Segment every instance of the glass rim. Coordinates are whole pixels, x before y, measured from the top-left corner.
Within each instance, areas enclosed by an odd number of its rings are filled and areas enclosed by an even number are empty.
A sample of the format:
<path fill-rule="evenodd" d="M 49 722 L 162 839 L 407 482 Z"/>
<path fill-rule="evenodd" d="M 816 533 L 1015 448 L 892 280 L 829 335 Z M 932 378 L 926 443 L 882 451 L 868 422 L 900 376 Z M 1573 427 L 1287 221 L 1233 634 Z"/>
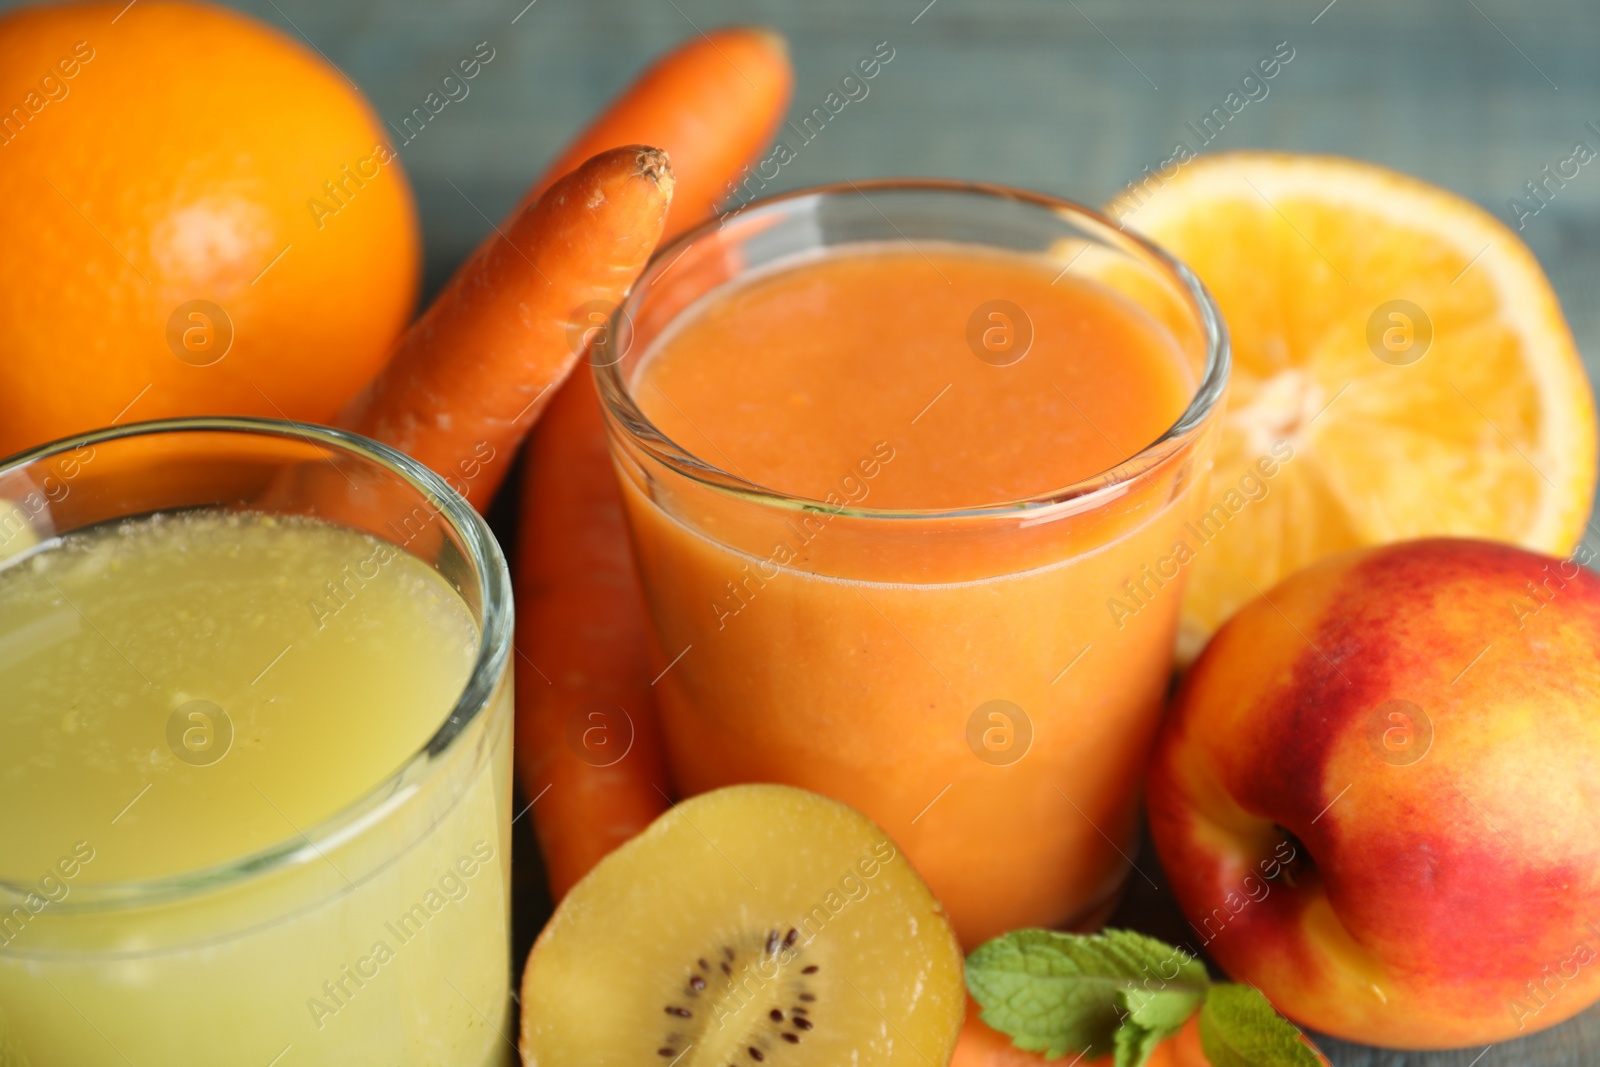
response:
<path fill-rule="evenodd" d="M 333 813 L 277 842 L 248 854 L 208 866 L 153 877 L 73 886 L 73 903 L 50 904 L 51 909 L 93 910 L 155 904 L 220 889 L 324 857 L 323 846 L 363 831 L 383 813 L 386 801 L 409 795 L 402 785 L 453 745 L 487 709 L 507 672 L 512 644 L 512 606 L 509 570 L 497 542 L 480 514 L 438 474 L 399 450 L 351 431 L 291 420 L 240 416 L 196 416 L 142 421 L 99 429 L 59 439 L 0 460 L 0 476 L 70 451 L 130 438 L 206 432 L 276 437 L 341 451 L 378 464 L 417 490 L 438 517 L 443 517 L 465 546 L 476 575 L 483 614 L 477 655 L 462 691 L 434 732 L 400 765 Z M 36 887 L 0 878 L 0 899 L 26 899 Z"/>
<path fill-rule="evenodd" d="M 1191 269 L 1158 245 L 1090 207 L 1059 197 L 994 183 L 924 178 L 880 178 L 836 182 L 799 189 L 755 200 L 727 214 L 706 220 L 657 250 L 625 300 L 611 314 L 607 331 L 631 330 L 632 314 L 657 280 L 694 246 L 718 233 L 733 220 L 756 219 L 795 207 L 796 203 L 845 196 L 867 197 L 867 192 L 965 194 L 976 200 L 1010 201 L 1118 234 L 1160 271 L 1187 299 L 1204 337 L 1205 363 L 1191 400 L 1176 420 L 1157 438 L 1117 464 L 1066 486 L 1022 498 L 957 508 L 893 509 L 841 505 L 764 486 L 717 467 L 669 438 L 640 410 L 622 376 L 622 357 L 603 363 L 589 360 L 607 418 L 621 428 L 631 442 L 667 468 L 702 485 L 767 506 L 804 511 L 827 510 L 831 515 L 870 519 L 933 520 L 1015 516 L 1058 507 L 1088 508 L 1121 493 L 1124 485 L 1157 466 L 1192 437 L 1217 408 L 1225 393 L 1232 365 L 1228 328 L 1211 294 Z M 609 332 L 612 337 L 629 337 L 629 332 Z"/>

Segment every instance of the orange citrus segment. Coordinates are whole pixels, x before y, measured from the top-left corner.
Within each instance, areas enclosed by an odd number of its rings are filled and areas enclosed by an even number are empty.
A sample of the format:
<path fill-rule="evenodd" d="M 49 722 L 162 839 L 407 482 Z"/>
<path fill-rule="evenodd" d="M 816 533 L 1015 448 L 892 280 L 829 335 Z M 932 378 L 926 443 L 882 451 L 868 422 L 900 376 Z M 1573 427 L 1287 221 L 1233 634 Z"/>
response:
<path fill-rule="evenodd" d="M 1373 165 L 1345 159 L 1266 153 L 1203 156 L 1165 180 L 1154 176 L 1113 199 L 1108 211 L 1191 266 L 1214 294 L 1231 332 L 1234 360 L 1229 406 L 1211 480 L 1212 528 L 1221 531 L 1197 550 L 1184 607 L 1179 658 L 1186 663 L 1240 605 L 1300 567 L 1346 548 L 1433 535 L 1489 537 L 1560 556 L 1572 551 L 1588 520 L 1596 474 L 1596 427 L 1591 388 L 1552 289 L 1532 254 L 1510 230 L 1478 207 L 1446 191 Z"/>

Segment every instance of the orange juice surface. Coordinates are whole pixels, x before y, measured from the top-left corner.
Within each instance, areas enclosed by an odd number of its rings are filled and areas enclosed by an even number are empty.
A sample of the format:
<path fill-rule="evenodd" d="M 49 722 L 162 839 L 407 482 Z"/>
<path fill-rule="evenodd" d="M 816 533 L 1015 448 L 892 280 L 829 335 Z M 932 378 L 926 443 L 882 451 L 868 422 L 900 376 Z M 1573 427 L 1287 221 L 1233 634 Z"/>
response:
<path fill-rule="evenodd" d="M 651 355 L 634 387 L 640 407 L 666 435 L 700 457 L 767 488 L 822 500 L 880 439 L 896 451 L 885 477 L 872 479 L 867 507 L 899 509 L 955 508 L 998 503 L 1049 493 L 1111 468 L 1148 445 L 1178 419 L 1194 390 L 1192 375 L 1165 333 L 1136 308 L 1105 289 L 1021 256 L 961 254 L 936 250 L 840 255 L 758 278 L 717 296 Z"/>
<path fill-rule="evenodd" d="M 659 697 L 676 784 L 690 793 L 734 781 L 775 780 L 817 789 L 858 806 L 894 835 L 943 900 L 967 946 L 1019 925 L 1083 922 L 1107 908 L 1121 882 L 1134 830 L 1138 780 L 1168 676 L 1182 572 L 1170 559 L 1200 476 L 1126 485 L 1107 502 L 1040 522 L 1024 515 L 976 531 L 961 519 L 858 518 L 839 509 L 956 510 L 1042 496 L 1105 472 L 1149 446 L 1179 418 L 1194 392 L 1194 375 L 1172 333 L 1125 297 L 1042 258 L 923 242 L 918 247 L 853 245 L 728 284 L 689 308 L 641 360 L 630 386 L 640 408 L 665 435 L 706 462 L 764 487 L 821 503 L 790 509 L 771 537 L 739 525 L 724 497 L 666 496 L 624 476 L 624 489 L 658 642 Z M 1165 558 L 1173 573 L 1132 613 L 1107 609 L 1128 580 Z"/>

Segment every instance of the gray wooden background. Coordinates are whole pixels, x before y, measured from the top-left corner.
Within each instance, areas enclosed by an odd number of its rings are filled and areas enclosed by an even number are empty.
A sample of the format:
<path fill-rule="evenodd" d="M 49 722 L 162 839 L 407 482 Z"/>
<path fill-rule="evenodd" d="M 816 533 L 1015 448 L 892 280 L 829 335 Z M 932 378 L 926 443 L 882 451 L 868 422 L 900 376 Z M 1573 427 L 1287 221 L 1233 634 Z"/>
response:
<path fill-rule="evenodd" d="M 1185 125 L 1213 108 L 1257 59 L 1287 40 L 1297 52 L 1264 99 L 1247 107 L 1212 147 L 1268 147 L 1341 153 L 1376 160 L 1454 189 L 1510 221 L 1507 200 L 1581 138 L 1600 148 L 1586 121 L 1600 122 L 1600 6 L 1592 0 L 1327 0 L 937 0 L 767 0 L 535 0 L 274 0 L 246 0 L 245 9 L 312 42 L 369 93 L 381 115 L 397 122 L 480 40 L 497 52 L 465 101 L 450 106 L 402 155 L 418 192 L 426 235 L 430 283 L 436 284 L 488 228 L 462 194 L 497 219 L 559 146 L 652 55 L 699 29 L 737 21 L 771 24 L 790 38 L 797 72 L 795 110 L 810 110 L 877 41 L 888 40 L 897 53 L 864 100 L 851 106 L 779 176 L 785 188 L 845 177 L 919 175 L 995 179 L 1098 204 L 1143 167 L 1166 157 Z M 1528 226 L 1524 234 L 1551 274 L 1593 370 L 1600 367 L 1600 166 L 1584 169 Z"/>
<path fill-rule="evenodd" d="M 1590 0 L 1167 0 L 697 0 L 247 0 L 238 6 L 310 43 L 365 89 L 382 117 L 397 124 L 480 41 L 496 51 L 466 99 L 453 103 L 401 152 L 421 203 L 427 255 L 426 291 L 435 289 L 570 135 L 654 54 L 701 29 L 734 22 L 767 23 L 788 35 L 797 72 L 795 110 L 810 111 L 856 61 L 886 39 L 896 50 L 893 62 L 779 177 L 780 188 L 862 176 L 921 175 L 993 180 L 1098 204 L 1144 166 L 1165 158 L 1186 124 L 1214 108 L 1254 62 L 1287 40 L 1296 57 L 1217 139 L 1212 148 L 1267 147 L 1346 154 L 1375 160 L 1456 190 L 1514 224 L 1506 201 L 1581 139 L 1600 149 L 1600 74 L 1600 2 Z M 1554 280 L 1593 377 L 1600 376 L 1600 179 L 1599 161 L 1586 167 L 1527 226 L 1524 235 Z M 1339 1067 L 1490 1067 L 1600 1064 L 1600 1010 L 1555 1031 L 1491 1048 L 1424 1056 L 1324 1045 Z M 1118 920 L 1181 937 L 1168 901 L 1133 897 Z"/>
<path fill-rule="evenodd" d="M 698 30 L 734 22 L 769 24 L 789 37 L 797 74 L 794 110 L 808 113 L 879 40 L 895 47 L 894 62 L 778 178 L 773 191 L 848 177 L 912 175 L 997 180 L 1097 204 L 1170 151 L 1187 127 L 1219 104 L 1256 61 L 1287 40 L 1296 57 L 1209 147 L 1265 147 L 1344 154 L 1378 161 L 1453 189 L 1514 224 L 1508 201 L 1582 139 L 1599 149 L 1600 67 L 1600 3 L 1591 0 L 1121 0 L 533 0 L 238 0 L 238 6 L 309 42 L 364 88 L 382 117 L 397 124 L 478 41 L 496 53 L 465 99 L 450 106 L 400 153 L 418 193 L 426 240 L 426 294 L 438 286 L 566 140 L 652 56 Z M 1522 231 L 1554 281 L 1594 379 L 1600 361 L 1600 165 L 1585 166 Z"/>

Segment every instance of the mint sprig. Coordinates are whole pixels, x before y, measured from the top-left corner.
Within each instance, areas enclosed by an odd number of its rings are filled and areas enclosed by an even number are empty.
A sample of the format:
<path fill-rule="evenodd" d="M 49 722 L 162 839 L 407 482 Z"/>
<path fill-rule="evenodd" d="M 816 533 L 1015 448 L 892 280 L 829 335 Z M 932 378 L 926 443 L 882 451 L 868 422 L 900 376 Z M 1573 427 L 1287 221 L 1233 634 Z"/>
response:
<path fill-rule="evenodd" d="M 1074 1052 L 1090 1056 L 1114 1054 L 1116 1067 L 1143 1067 L 1159 1043 L 1173 1035 L 1199 1010 L 1202 1044 L 1214 1067 L 1317 1067 L 1321 1062 L 1293 1025 L 1279 1015 L 1259 992 L 1248 986 L 1211 983 L 1202 963 L 1187 951 L 1132 931 L 1108 929 L 1092 936 L 1025 928 L 981 944 L 967 959 L 966 981 L 986 1024 L 1010 1037 L 1016 1047 L 1055 1059 Z"/>
<path fill-rule="evenodd" d="M 1320 1059 L 1303 1041 L 1300 1031 L 1280 1015 L 1257 989 L 1250 986 L 1229 983 L 1215 986 L 1201 1010 L 1200 1033 L 1203 1048 L 1213 1067 L 1319 1067 Z"/>
<path fill-rule="evenodd" d="M 983 944 L 967 959 L 967 987 L 983 1009 L 982 1017 L 990 1026 L 1010 1036 L 1017 1047 L 1056 1059 L 1070 1052 L 1101 1054 L 1117 1051 L 1117 1067 L 1142 1067 L 1151 1049 L 1186 1020 L 1200 1004 L 1209 981 L 1202 965 L 1192 956 L 1155 939 L 1125 930 L 1107 930 L 1095 936 L 1030 929 L 1016 931 Z M 1135 1027 L 1154 1036 L 1147 1040 L 1115 1037 L 1126 1019 L 1135 1019 Z"/>
<path fill-rule="evenodd" d="M 1142 1067 L 1160 1042 L 1178 1031 L 1207 998 L 1210 985 L 1206 984 L 1198 987 L 1186 984 L 1174 985 L 1152 991 L 1148 989 L 1124 990 L 1118 994 L 1117 1005 L 1123 1012 L 1122 1022 L 1114 1034 L 1116 1067 Z M 1201 979 L 1205 977 L 1203 968 L 1196 963 Z"/>

